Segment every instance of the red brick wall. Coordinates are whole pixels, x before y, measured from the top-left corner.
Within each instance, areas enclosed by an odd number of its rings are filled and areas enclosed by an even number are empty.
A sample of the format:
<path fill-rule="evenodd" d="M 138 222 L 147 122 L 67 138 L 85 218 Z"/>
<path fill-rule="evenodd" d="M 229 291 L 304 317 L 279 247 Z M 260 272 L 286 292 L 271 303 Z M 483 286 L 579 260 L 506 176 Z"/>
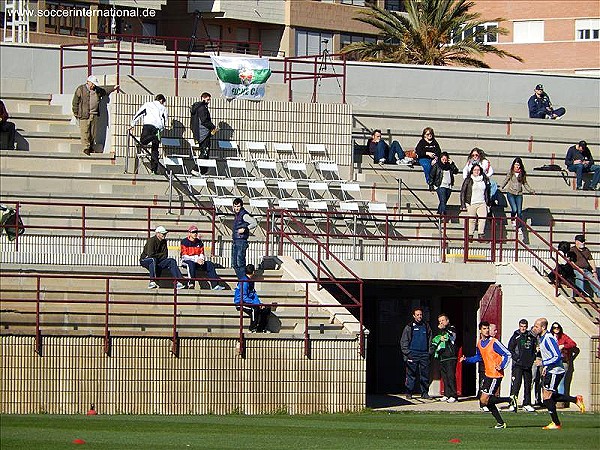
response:
<path fill-rule="evenodd" d="M 488 20 L 500 17 L 508 20 L 499 24 L 508 29 L 509 35 L 499 37 L 500 43 L 499 48 L 522 57 L 526 61 L 522 64 L 512 59 L 502 59 L 495 56 L 489 56 L 484 59 L 492 68 L 503 69 L 530 70 L 546 69 L 562 71 L 572 71 L 580 69 L 600 69 L 600 41 L 575 42 L 575 18 L 600 18 L 600 3 L 596 0 L 545 1 L 547 0 L 523 1 L 507 0 L 509 1 L 477 1 L 474 10 L 481 13 L 483 19 Z M 512 28 L 514 20 L 544 20 L 544 43 L 534 44 L 513 44 Z"/>

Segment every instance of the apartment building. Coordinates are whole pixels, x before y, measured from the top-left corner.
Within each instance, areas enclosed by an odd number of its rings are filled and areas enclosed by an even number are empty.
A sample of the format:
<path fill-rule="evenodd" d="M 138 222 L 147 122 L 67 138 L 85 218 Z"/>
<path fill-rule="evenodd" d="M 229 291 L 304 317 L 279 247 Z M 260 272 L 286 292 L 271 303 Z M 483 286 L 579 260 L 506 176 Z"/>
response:
<path fill-rule="evenodd" d="M 49 15 L 30 18 L 31 42 L 54 43 L 72 42 L 87 36 L 87 31 L 145 35 L 151 43 L 153 36 L 191 37 L 194 33 L 198 40 L 197 50 L 207 49 L 206 42 L 230 42 L 223 50 L 256 54 L 259 42 L 266 56 L 299 56 L 322 53 L 326 49 L 333 54 L 348 43 L 364 40 L 376 40 L 376 32 L 371 26 L 355 20 L 359 8 L 367 4 L 369 0 L 71 0 L 41 0 L 29 2 L 32 9 L 47 11 L 62 9 L 90 9 L 119 11 L 119 17 L 92 16 L 58 18 Z M 504 69 L 600 74 L 600 2 L 596 0 L 476 0 L 474 9 L 490 20 L 485 25 L 490 31 L 484 40 L 525 59 L 523 64 L 511 59 L 488 55 L 485 60 L 492 68 Z M 395 11 L 403 11 L 403 0 L 374 0 L 379 6 Z M 4 6 L 18 0 L 5 0 L 0 5 L 0 20 L 4 21 Z M 508 29 L 509 35 L 500 36 L 493 30 L 499 26 Z M 143 16 L 142 11 L 153 11 L 152 16 Z M 134 18 L 124 14 L 136 11 Z M 505 19 L 499 22 L 491 20 L 498 17 Z"/>
<path fill-rule="evenodd" d="M 167 4 L 167 0 L 73 0 L 69 1 L 59 0 L 0 0 L 0 27 L 2 31 L 3 41 L 14 41 L 10 24 L 12 16 L 10 12 L 21 9 L 27 12 L 22 18 L 27 17 L 29 43 L 54 44 L 66 44 L 87 41 L 88 32 L 95 33 L 112 33 L 154 36 L 158 34 L 162 13 L 161 8 Z"/>
<path fill-rule="evenodd" d="M 524 59 L 524 64 L 508 58 L 502 59 L 495 56 L 488 56 L 485 61 L 493 68 L 504 69 L 600 74 L 600 2 L 596 0 L 536 0 L 476 1 L 475 10 L 487 18 L 501 17 L 507 20 L 499 22 L 490 22 L 486 24 L 492 31 L 496 25 L 508 29 L 509 35 L 499 36 L 492 32 L 488 36 L 490 42 L 502 49 L 518 55 Z"/>

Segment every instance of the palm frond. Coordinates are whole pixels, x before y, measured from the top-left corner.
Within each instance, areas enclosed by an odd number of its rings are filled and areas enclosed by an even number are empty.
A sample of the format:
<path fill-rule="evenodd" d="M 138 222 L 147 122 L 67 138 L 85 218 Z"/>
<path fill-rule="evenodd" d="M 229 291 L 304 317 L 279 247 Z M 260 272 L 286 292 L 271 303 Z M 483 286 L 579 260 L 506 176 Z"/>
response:
<path fill-rule="evenodd" d="M 478 67 L 489 67 L 481 59 L 487 54 L 493 54 L 502 57 L 509 57 L 522 62 L 520 57 L 485 43 L 486 37 L 491 31 L 482 26 L 487 22 L 503 22 L 502 17 L 484 21 L 479 14 L 471 11 L 475 4 L 472 0 L 404 0 L 406 14 L 388 11 L 373 4 L 366 8 L 362 8 L 354 19 L 370 25 L 379 30 L 377 43 L 353 43 L 341 50 L 351 57 L 363 60 L 389 62 L 389 61 L 416 64 L 473 66 Z M 509 33 L 505 28 L 497 27 L 492 31 L 499 36 Z M 463 37 L 462 33 L 463 29 L 474 30 Z M 455 42 L 449 43 L 453 36 Z"/>

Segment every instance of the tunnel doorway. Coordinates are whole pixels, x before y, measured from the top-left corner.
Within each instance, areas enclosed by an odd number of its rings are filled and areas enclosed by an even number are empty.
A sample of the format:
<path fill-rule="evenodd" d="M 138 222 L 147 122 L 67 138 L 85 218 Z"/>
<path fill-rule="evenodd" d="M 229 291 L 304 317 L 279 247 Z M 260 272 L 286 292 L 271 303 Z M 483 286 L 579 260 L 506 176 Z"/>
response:
<path fill-rule="evenodd" d="M 369 331 L 367 350 L 366 394 L 401 394 L 405 392 L 405 369 L 400 348 L 400 340 L 403 328 L 412 320 L 412 308 L 419 306 L 423 307 L 425 320 L 429 323 L 435 336 L 438 315 L 443 312 L 449 315 L 451 323 L 457 328 L 457 346 L 467 355 L 474 355 L 477 336 L 478 307 L 481 299 L 490 285 L 489 283 L 464 282 L 408 282 L 404 280 L 381 282 L 365 281 L 364 291 L 364 315 L 365 325 Z M 476 386 L 475 366 L 463 365 L 462 381 L 457 387 L 463 396 L 475 394 Z M 435 361 L 431 366 L 430 378 L 434 389 L 440 378 L 438 365 Z"/>

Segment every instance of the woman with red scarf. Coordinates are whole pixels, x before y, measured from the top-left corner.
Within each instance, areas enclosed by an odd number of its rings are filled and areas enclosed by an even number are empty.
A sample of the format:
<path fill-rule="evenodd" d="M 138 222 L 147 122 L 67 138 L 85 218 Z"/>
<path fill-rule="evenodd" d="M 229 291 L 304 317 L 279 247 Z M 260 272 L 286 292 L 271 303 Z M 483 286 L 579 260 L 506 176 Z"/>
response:
<path fill-rule="evenodd" d="M 523 189 L 525 188 L 530 194 L 535 194 L 534 190 L 528 185 L 526 177 L 526 170 L 520 157 L 518 157 L 513 160 L 511 167 L 506 176 L 501 188 L 502 189 L 506 188 L 506 193 L 509 204 L 511 208 L 511 217 L 517 217 L 522 220 Z M 520 239 L 523 239 L 522 224 L 517 221 L 515 227 Z"/>
<path fill-rule="evenodd" d="M 558 394 L 568 394 L 573 373 L 573 361 L 579 352 L 576 342 L 563 332 L 563 327 L 557 322 L 553 322 L 550 330 L 557 340 L 561 353 L 563 365 L 565 372 L 565 376 L 560 383 L 558 387 Z"/>

